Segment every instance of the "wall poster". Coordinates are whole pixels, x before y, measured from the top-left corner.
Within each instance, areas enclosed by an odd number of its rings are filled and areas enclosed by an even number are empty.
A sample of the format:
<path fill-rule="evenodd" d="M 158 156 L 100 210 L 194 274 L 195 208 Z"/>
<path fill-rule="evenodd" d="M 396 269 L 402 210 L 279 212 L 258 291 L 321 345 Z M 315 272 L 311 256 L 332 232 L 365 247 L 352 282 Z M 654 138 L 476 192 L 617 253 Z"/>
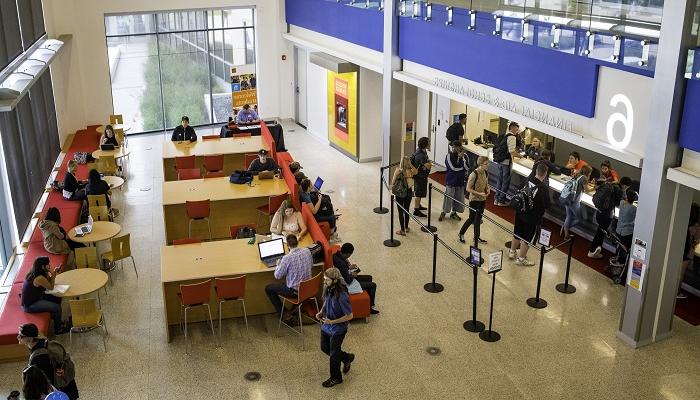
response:
<path fill-rule="evenodd" d="M 231 81 L 232 101 L 232 105 L 234 113 L 234 118 L 245 104 L 249 104 L 259 115 L 258 107 L 257 92 L 257 80 L 255 72 L 247 73 L 244 71 L 245 67 L 232 67 L 230 77 Z"/>
<path fill-rule="evenodd" d="M 329 123 L 328 138 L 331 145 L 352 158 L 357 160 L 359 155 L 358 146 L 358 140 L 357 123 L 358 119 L 357 106 L 357 72 L 339 74 L 329 71 L 327 76 L 328 82 L 328 107 Z"/>

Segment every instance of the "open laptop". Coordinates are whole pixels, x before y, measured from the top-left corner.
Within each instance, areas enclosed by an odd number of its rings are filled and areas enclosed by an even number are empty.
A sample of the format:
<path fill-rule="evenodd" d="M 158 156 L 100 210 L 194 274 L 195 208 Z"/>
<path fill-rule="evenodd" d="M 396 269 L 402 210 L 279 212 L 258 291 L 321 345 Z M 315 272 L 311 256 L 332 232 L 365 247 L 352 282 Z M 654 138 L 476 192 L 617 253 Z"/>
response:
<path fill-rule="evenodd" d="M 80 229 L 76 228 L 76 232 L 77 236 L 83 236 L 87 234 L 91 233 L 93 226 L 93 220 L 92 216 L 88 216 L 88 222 L 84 225 L 79 228 Z"/>
<path fill-rule="evenodd" d="M 102 144 L 100 147 L 101 150 L 104 151 L 111 151 L 115 150 L 115 146 L 112 144 Z"/>
<path fill-rule="evenodd" d="M 283 239 L 281 238 L 258 243 L 259 252 L 261 261 L 268 267 L 275 267 L 278 261 L 285 255 L 285 251 Z"/>
<path fill-rule="evenodd" d="M 315 180 L 314 186 L 318 192 L 319 191 L 320 191 L 322 186 L 324 182 L 323 178 L 317 177 L 316 182 Z"/>

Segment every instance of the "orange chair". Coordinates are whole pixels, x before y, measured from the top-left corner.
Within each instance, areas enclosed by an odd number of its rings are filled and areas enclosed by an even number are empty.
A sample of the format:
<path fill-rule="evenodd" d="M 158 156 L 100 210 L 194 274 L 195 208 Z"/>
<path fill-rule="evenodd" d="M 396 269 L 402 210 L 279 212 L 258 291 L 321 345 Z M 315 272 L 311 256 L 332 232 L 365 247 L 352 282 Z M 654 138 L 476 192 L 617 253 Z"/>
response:
<path fill-rule="evenodd" d="M 225 172 L 221 171 L 218 171 L 214 172 L 206 172 L 204 176 L 205 180 L 207 178 L 213 178 L 224 177 L 226 176 Z"/>
<path fill-rule="evenodd" d="M 249 334 L 245 301 L 246 277 L 245 275 L 234 278 L 215 278 L 215 289 L 219 303 L 219 337 L 222 337 L 221 331 L 222 321 L 222 304 L 228 301 L 240 301 L 242 305 L 244 319 L 246 327 L 246 335 L 249 339 Z"/>
<path fill-rule="evenodd" d="M 175 166 L 177 170 L 184 169 L 191 169 L 196 168 L 195 163 L 195 159 L 196 159 L 194 155 L 190 156 L 187 156 L 175 157 Z"/>
<path fill-rule="evenodd" d="M 201 139 L 206 140 L 219 140 L 221 137 L 218 135 L 205 135 L 201 137 L 203 138 Z"/>
<path fill-rule="evenodd" d="M 205 171 L 210 172 L 216 172 L 224 170 L 224 154 L 218 155 L 210 155 L 204 157 L 203 164 Z"/>
<path fill-rule="evenodd" d="M 180 245 L 193 244 L 197 244 L 201 243 L 201 240 L 197 238 L 184 238 L 182 239 L 177 239 L 173 240 L 173 245 L 177 246 Z"/>
<path fill-rule="evenodd" d="M 189 219 L 188 230 L 188 237 L 192 237 L 191 232 L 191 225 L 193 221 L 198 220 L 206 220 L 209 234 L 209 238 L 211 241 L 211 232 L 209 220 L 210 212 L 210 201 L 208 198 L 207 200 L 197 201 L 186 201 L 186 212 Z"/>
<path fill-rule="evenodd" d="M 230 235 L 232 239 L 235 239 L 238 231 L 242 228 L 247 227 L 254 229 L 257 229 L 256 224 L 241 224 L 237 225 L 234 225 L 230 227 Z"/>
<path fill-rule="evenodd" d="M 197 168 L 189 168 L 185 169 L 178 169 L 178 180 L 185 180 L 200 179 L 201 177 L 201 171 Z"/>
<path fill-rule="evenodd" d="M 180 285 L 180 293 L 177 294 L 180 300 L 181 310 L 181 317 L 180 322 L 184 332 L 186 344 L 186 353 L 188 347 L 189 341 L 187 325 L 187 311 L 191 308 L 201 306 L 206 306 L 209 318 L 211 329 L 215 339 L 216 337 L 214 330 L 210 307 L 211 291 L 211 279 L 210 279 L 200 283 L 184 285 Z M 184 320 L 182 317 L 184 312 Z"/>
<path fill-rule="evenodd" d="M 316 306 L 316 310 L 320 310 L 316 297 L 320 289 L 323 272 L 320 273 L 306 281 L 302 281 L 299 286 L 299 289 L 296 298 L 279 295 L 282 302 L 282 308 L 278 325 L 278 333 L 281 326 L 283 324 L 288 327 L 293 331 L 301 335 L 302 343 L 302 348 L 304 347 L 303 334 L 303 327 L 301 313 L 302 304 L 307 300 L 313 299 Z M 291 326 L 282 321 L 285 308 L 284 306 L 286 302 L 288 302 L 297 308 L 300 329 L 298 331 Z"/>
<path fill-rule="evenodd" d="M 249 138 L 253 135 L 249 132 L 245 132 L 247 133 L 233 133 L 232 136 L 234 139 Z"/>
<path fill-rule="evenodd" d="M 258 158 L 258 155 L 256 154 L 245 154 L 244 157 L 244 164 L 243 169 L 246 170 L 248 169 L 250 165 L 254 160 Z"/>
<path fill-rule="evenodd" d="M 288 193 L 283 194 L 269 197 L 268 205 L 261 206 L 257 208 L 258 216 L 262 215 L 267 217 L 267 225 L 262 225 L 258 223 L 257 226 L 266 226 L 269 228 L 271 221 L 271 219 L 282 204 L 288 197 Z"/>

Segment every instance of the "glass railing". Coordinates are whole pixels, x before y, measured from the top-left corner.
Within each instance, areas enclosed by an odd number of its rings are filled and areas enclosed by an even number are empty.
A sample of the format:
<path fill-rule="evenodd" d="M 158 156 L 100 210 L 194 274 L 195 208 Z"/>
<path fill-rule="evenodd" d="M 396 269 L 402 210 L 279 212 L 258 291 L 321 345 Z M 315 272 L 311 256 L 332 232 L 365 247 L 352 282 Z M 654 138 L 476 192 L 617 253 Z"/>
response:
<path fill-rule="evenodd" d="M 384 6 L 384 0 L 325 0 L 327 1 L 341 3 L 346 5 L 355 7 L 360 8 L 369 9 L 382 10 Z"/>

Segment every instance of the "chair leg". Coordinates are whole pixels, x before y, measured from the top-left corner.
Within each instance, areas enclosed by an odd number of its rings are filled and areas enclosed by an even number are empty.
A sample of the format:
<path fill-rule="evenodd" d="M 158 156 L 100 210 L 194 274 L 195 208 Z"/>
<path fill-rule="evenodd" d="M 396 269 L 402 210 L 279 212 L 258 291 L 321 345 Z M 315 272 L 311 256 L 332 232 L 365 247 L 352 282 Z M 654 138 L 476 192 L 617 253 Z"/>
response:
<path fill-rule="evenodd" d="M 103 322 L 102 328 L 103 326 L 104 332 L 103 336 L 102 334 L 103 345 L 105 352 L 107 352 L 106 345 L 106 341 L 107 331 L 106 327 Z M 103 320 L 104 322 L 104 318 L 103 316 Z"/>
<path fill-rule="evenodd" d="M 186 344 L 186 354 L 190 355 L 189 354 L 188 348 L 189 342 L 188 332 L 187 319 L 187 311 L 189 307 L 185 307 L 184 310 L 184 332 Z"/>
<path fill-rule="evenodd" d="M 208 229 L 209 239 L 211 242 L 212 238 L 210 224 L 209 218 L 206 218 L 207 225 Z"/>
<path fill-rule="evenodd" d="M 222 304 L 224 303 L 223 299 L 222 301 L 219 301 L 219 337 L 222 342 Z"/>
<path fill-rule="evenodd" d="M 69 346 L 72 350 L 72 337 L 73 329 L 72 327 L 69 331 Z"/>
<path fill-rule="evenodd" d="M 210 306 L 207 302 L 207 304 L 203 304 L 207 307 L 210 325 L 213 337 L 214 337 L 215 343 L 216 345 L 217 338 L 214 330 L 213 321 L 211 314 L 211 311 Z M 218 348 L 218 343 L 217 346 Z"/>
<path fill-rule="evenodd" d="M 301 312 L 302 304 L 299 305 L 298 310 L 298 314 L 300 331 L 299 331 L 302 343 L 302 350 L 306 349 L 305 348 L 304 338 L 303 333 L 303 326 Z"/>
<path fill-rule="evenodd" d="M 192 219 L 189 219 L 188 228 L 188 237 L 192 237 L 191 233 L 191 229 Z"/>
<path fill-rule="evenodd" d="M 138 278 L 138 274 L 137 269 L 135 264 L 135 260 L 133 256 L 130 256 L 130 258 L 131 258 L 135 273 L 137 278 Z"/>
<path fill-rule="evenodd" d="M 279 331 L 281 327 L 283 317 L 285 308 L 285 300 L 283 297 L 282 302 L 282 307 L 278 324 L 278 329 L 277 333 L 279 336 Z"/>
<path fill-rule="evenodd" d="M 247 313 L 244 299 L 241 299 L 243 309 L 244 319 L 246 327 L 246 334 L 248 341 L 250 341 L 250 337 L 249 332 L 247 317 Z"/>

